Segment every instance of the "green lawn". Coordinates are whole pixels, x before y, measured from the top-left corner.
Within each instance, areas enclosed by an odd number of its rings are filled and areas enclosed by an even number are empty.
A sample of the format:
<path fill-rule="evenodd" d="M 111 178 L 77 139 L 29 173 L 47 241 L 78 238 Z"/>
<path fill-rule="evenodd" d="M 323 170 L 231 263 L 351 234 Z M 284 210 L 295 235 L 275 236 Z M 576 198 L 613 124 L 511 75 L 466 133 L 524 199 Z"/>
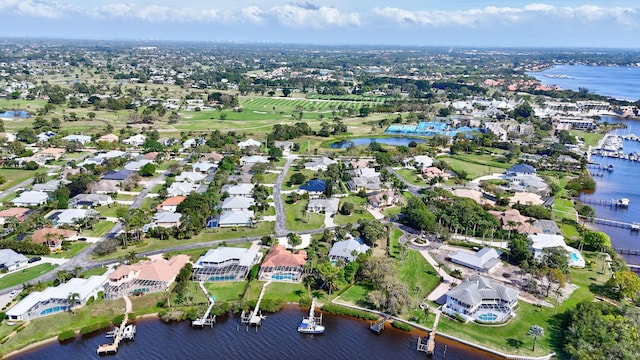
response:
<path fill-rule="evenodd" d="M 117 194 L 116 200 L 125 201 L 132 201 L 136 199 L 138 197 L 135 195 L 121 194 Z"/>
<path fill-rule="evenodd" d="M 367 296 L 370 290 L 366 286 L 355 284 L 345 291 L 340 295 L 340 300 L 349 303 L 360 306 L 368 307 L 369 305 Z"/>
<path fill-rule="evenodd" d="M 31 178 L 35 175 L 37 171 L 25 170 L 9 168 L 1 168 L 0 174 L 6 179 L 6 183 L 0 184 L 0 192 L 16 185 L 21 182 Z"/>
<path fill-rule="evenodd" d="M 354 195 L 346 197 L 340 198 L 339 206 L 339 210 L 344 202 L 351 202 L 356 206 L 354 210 L 351 215 L 343 215 L 338 212 L 334 218 L 334 222 L 338 225 L 343 225 L 349 223 L 356 223 L 359 219 L 373 220 L 374 218 L 367 210 L 362 207 L 362 204 L 366 204 L 368 200 Z"/>
<path fill-rule="evenodd" d="M 280 299 L 286 302 L 298 302 L 301 297 L 307 296 L 307 290 L 303 284 L 299 283 L 272 282 L 267 288 L 264 298 L 267 299 Z M 244 300 L 257 300 L 263 285 L 265 281 L 251 281 L 245 294 Z M 324 297 L 324 293 L 319 292 L 317 297 L 320 298 Z"/>
<path fill-rule="evenodd" d="M 114 226 L 114 223 L 109 221 L 103 220 L 101 221 L 100 221 L 94 225 L 93 229 L 88 229 L 83 231 L 80 235 L 81 236 L 94 237 L 102 237 L 108 233 L 110 229 Z"/>
<path fill-rule="evenodd" d="M 94 275 L 102 275 L 109 269 L 106 267 L 98 267 L 93 269 L 85 271 L 80 274 L 83 278 L 87 278 Z"/>
<path fill-rule="evenodd" d="M 205 283 L 204 286 L 211 294 L 215 296 L 216 302 L 233 301 L 240 300 L 243 294 L 248 282 L 246 281 L 239 282 L 223 282 Z"/>
<path fill-rule="evenodd" d="M 577 136 L 582 139 L 587 146 L 596 146 L 600 140 L 604 137 L 604 134 L 594 133 L 587 132 L 579 130 L 571 130 L 570 133 L 572 135 Z"/>
<path fill-rule="evenodd" d="M 262 184 L 274 184 L 278 175 L 279 174 L 272 173 L 268 173 L 262 174 L 263 178 Z"/>
<path fill-rule="evenodd" d="M 292 231 L 311 230 L 321 228 L 324 223 L 324 215 L 316 213 L 307 213 L 306 211 L 308 200 L 301 200 L 294 204 L 288 204 L 286 201 L 284 204 L 286 216 L 286 228 Z"/>
<path fill-rule="evenodd" d="M 72 258 L 84 249 L 88 247 L 90 244 L 86 242 L 81 241 L 77 241 L 72 243 L 71 242 L 69 249 L 56 254 L 52 254 L 48 255 L 51 257 L 58 258 L 65 258 L 69 259 Z"/>
<path fill-rule="evenodd" d="M 556 218 L 557 219 L 561 218 L 565 218 L 571 220 L 576 220 L 576 212 L 573 205 L 572 201 L 568 199 L 560 198 L 556 198 L 554 202 L 553 209 L 553 213 Z"/>
<path fill-rule="evenodd" d="M 0 289 L 3 289 L 27 282 L 54 269 L 56 267 L 53 265 L 48 263 L 44 263 L 33 267 L 16 271 L 8 274 L 0 278 Z"/>
<path fill-rule="evenodd" d="M 410 183 L 414 185 L 420 186 L 424 186 L 428 185 L 422 178 L 418 177 L 418 175 L 415 170 L 411 169 L 406 169 L 402 168 L 404 169 L 397 169 L 396 172 L 404 179 Z"/>
<path fill-rule="evenodd" d="M 117 217 L 116 211 L 120 208 L 127 208 L 128 210 L 128 206 L 120 204 L 113 204 L 109 206 L 104 206 L 96 207 L 95 210 L 101 215 L 99 216 L 108 217 Z"/>
<path fill-rule="evenodd" d="M 310 170 L 302 169 L 304 170 L 294 170 L 294 167 L 292 167 L 285 177 L 285 178 L 282 185 L 282 190 L 292 190 L 297 189 L 301 185 L 296 185 L 288 186 L 287 184 L 289 181 L 292 175 L 296 173 L 301 173 L 306 176 L 307 181 L 313 179 L 317 174 L 317 172 Z"/>
<path fill-rule="evenodd" d="M 566 224 L 559 224 L 559 226 L 561 230 L 564 237 L 570 240 L 577 240 L 580 236 L 580 235 L 576 227 L 572 225 Z"/>
<path fill-rule="evenodd" d="M 400 261 L 398 265 L 399 269 L 399 278 L 406 283 L 412 295 L 419 287 L 418 297 L 424 297 L 434 289 L 439 283 L 440 279 L 436 271 L 417 250 L 409 250 L 405 259 Z"/>
<path fill-rule="evenodd" d="M 448 156 L 437 157 L 437 159 L 448 163 L 454 171 L 466 171 L 468 175 L 469 180 L 474 179 L 478 177 L 495 173 L 504 173 L 506 168 L 510 166 L 509 164 L 502 164 L 493 162 L 489 162 L 485 164 L 478 162 L 471 162 L 467 160 L 464 160 L 458 157 L 455 158 Z M 498 164 L 502 165 L 504 166 L 495 166 Z"/>

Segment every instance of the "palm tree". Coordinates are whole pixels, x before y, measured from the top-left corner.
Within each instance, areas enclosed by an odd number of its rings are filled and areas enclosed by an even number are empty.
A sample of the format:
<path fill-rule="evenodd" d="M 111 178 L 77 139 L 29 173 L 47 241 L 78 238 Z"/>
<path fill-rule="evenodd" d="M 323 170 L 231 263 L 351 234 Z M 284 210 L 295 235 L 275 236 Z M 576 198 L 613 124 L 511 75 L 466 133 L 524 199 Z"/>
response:
<path fill-rule="evenodd" d="M 544 329 L 541 327 L 537 325 L 532 325 L 534 326 L 531 326 L 527 333 L 527 335 L 535 337 L 534 338 L 532 351 L 535 351 L 535 347 L 537 339 L 540 337 L 544 336 Z"/>
<path fill-rule="evenodd" d="M 73 308 L 77 303 L 80 298 L 80 294 L 76 292 L 72 293 L 69 293 L 67 299 L 67 300 L 69 304 L 68 310 L 72 312 Z"/>

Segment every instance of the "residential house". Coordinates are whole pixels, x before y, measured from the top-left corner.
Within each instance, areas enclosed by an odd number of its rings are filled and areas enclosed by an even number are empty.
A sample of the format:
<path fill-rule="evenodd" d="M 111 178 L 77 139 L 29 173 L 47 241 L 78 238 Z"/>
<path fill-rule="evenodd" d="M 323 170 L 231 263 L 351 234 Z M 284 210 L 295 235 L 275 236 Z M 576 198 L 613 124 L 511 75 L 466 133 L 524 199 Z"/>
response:
<path fill-rule="evenodd" d="M 388 189 L 390 190 L 385 190 L 377 191 L 368 196 L 368 202 L 372 207 L 377 208 L 387 206 L 391 206 L 396 204 L 398 200 L 398 197 L 392 189 Z"/>
<path fill-rule="evenodd" d="M 93 194 L 78 194 L 69 200 L 68 207 L 74 207 L 78 208 L 87 207 L 91 208 L 99 206 L 106 206 L 110 205 L 114 203 L 113 197 L 107 195 Z"/>
<path fill-rule="evenodd" d="M 5 270 L 9 272 L 19 269 L 27 265 L 28 261 L 28 258 L 21 254 L 17 253 L 13 250 L 9 249 L 0 249 L 0 270 Z"/>
<path fill-rule="evenodd" d="M 270 280 L 284 282 L 301 282 L 303 271 L 304 271 L 303 267 L 306 261 L 307 255 L 305 251 L 301 250 L 295 252 L 291 252 L 281 245 L 275 245 L 266 256 L 260 268 L 258 276 L 259 279 L 266 281 Z"/>
<path fill-rule="evenodd" d="M 495 206 L 495 201 L 488 199 L 483 192 L 473 189 L 469 189 L 459 188 L 452 191 L 455 196 L 460 197 L 469 198 L 481 205 L 488 205 Z"/>
<path fill-rule="evenodd" d="M 132 136 L 122 141 L 123 144 L 134 146 L 141 146 L 145 142 L 147 137 L 145 135 L 141 134 L 137 134 L 137 135 Z"/>
<path fill-rule="evenodd" d="M 556 222 L 552 220 L 539 219 L 537 220 L 536 221 L 535 226 L 540 229 L 543 234 L 558 234 L 558 235 L 562 234 L 562 233 Z"/>
<path fill-rule="evenodd" d="M 182 172 L 181 174 L 175 177 L 175 181 L 180 182 L 198 183 L 202 181 L 206 176 L 207 175 L 200 172 Z"/>
<path fill-rule="evenodd" d="M 325 180 L 319 179 L 314 179 L 307 181 L 307 183 L 299 186 L 299 192 L 304 192 L 308 193 L 310 198 L 314 199 L 320 197 L 326 190 L 327 185 Z"/>
<path fill-rule="evenodd" d="M 244 149 L 250 147 L 260 147 L 262 143 L 251 138 L 250 139 L 243 141 L 242 141 L 238 143 L 238 147 L 241 149 Z"/>
<path fill-rule="evenodd" d="M 100 180 L 102 181 L 95 182 L 92 186 L 92 192 L 96 193 L 105 194 L 114 193 L 118 191 L 119 191 L 119 187 L 120 181 L 112 180 Z"/>
<path fill-rule="evenodd" d="M 158 211 L 153 216 L 153 222 L 150 227 L 162 227 L 167 228 L 178 227 L 181 222 L 182 214 L 177 212 L 165 211 Z"/>
<path fill-rule="evenodd" d="M 116 135 L 111 133 L 102 136 L 97 139 L 98 142 L 113 142 L 117 143 L 119 141 L 119 137 Z"/>
<path fill-rule="evenodd" d="M 441 178 L 443 182 L 448 180 L 449 174 L 446 172 L 436 167 L 430 166 L 432 167 L 423 168 L 422 171 L 422 177 L 428 180 L 435 178 Z"/>
<path fill-rule="evenodd" d="M 17 219 L 18 222 L 23 222 L 31 211 L 31 209 L 27 208 L 11 207 L 13 208 L 8 208 L 0 211 L 0 225 L 4 225 L 8 219 L 13 218 Z"/>
<path fill-rule="evenodd" d="M 225 199 L 220 206 L 222 211 L 245 211 L 250 209 L 250 207 L 254 205 L 254 200 L 251 198 L 240 196 L 232 196 Z"/>
<path fill-rule="evenodd" d="M 47 245 L 51 251 L 56 251 L 61 249 L 62 241 L 72 241 L 77 239 L 77 232 L 72 230 L 68 230 L 55 228 L 43 228 L 35 231 L 31 236 L 31 241 L 34 243 Z"/>
<path fill-rule="evenodd" d="M 225 185 L 222 189 L 222 193 L 226 193 L 230 196 L 253 197 L 253 190 L 256 184 L 246 183 L 243 183 L 235 185 Z"/>
<path fill-rule="evenodd" d="M 105 180 L 124 181 L 126 180 L 132 175 L 137 171 L 125 169 L 120 169 L 122 170 L 111 170 L 106 173 L 102 176 L 102 180 Z"/>
<path fill-rule="evenodd" d="M 542 259 L 545 255 L 545 249 L 556 248 L 562 248 L 567 251 L 567 255 L 570 266 L 574 267 L 585 268 L 585 261 L 580 252 L 576 249 L 567 245 L 564 240 L 564 236 L 559 234 L 529 234 L 528 237 L 531 245 L 529 247 L 536 259 Z"/>
<path fill-rule="evenodd" d="M 66 150 L 62 148 L 47 148 L 33 155 L 37 162 L 47 163 L 45 162 L 59 160 L 61 156 L 65 154 Z"/>
<path fill-rule="evenodd" d="M 409 163 L 413 162 L 415 169 L 420 170 L 424 169 L 425 168 L 431 167 L 434 161 L 432 157 L 424 155 L 417 155 L 410 159 Z"/>
<path fill-rule="evenodd" d="M 510 190 L 518 192 L 529 192 L 546 195 L 549 191 L 549 187 L 544 180 L 536 175 L 515 175 L 507 179 L 510 181 L 508 186 Z"/>
<path fill-rule="evenodd" d="M 339 208 L 339 198 L 332 198 L 324 199 L 316 198 L 314 199 L 310 199 L 307 208 L 307 212 L 326 213 L 337 213 Z"/>
<path fill-rule="evenodd" d="M 192 281 L 216 282 L 221 281 L 241 281 L 245 279 L 253 266 L 259 263 L 262 258 L 262 253 L 257 250 L 253 249 L 222 247 L 208 250 L 206 254 L 202 256 L 198 259 L 193 267 L 193 272 Z"/>
<path fill-rule="evenodd" d="M 62 138 L 61 140 L 73 142 L 77 142 L 84 145 L 85 144 L 91 141 L 91 137 L 92 136 L 72 134 L 74 135 L 69 135 Z"/>
<path fill-rule="evenodd" d="M 38 142 L 46 142 L 57 134 L 51 131 L 48 131 L 46 132 L 39 133 L 36 137 Z"/>
<path fill-rule="evenodd" d="M 59 179 L 61 180 L 50 180 L 44 183 L 34 184 L 32 188 L 33 191 L 38 191 L 47 193 L 52 194 L 57 191 L 60 186 L 70 183 L 70 181 L 63 179 Z"/>
<path fill-rule="evenodd" d="M 224 155 L 214 152 L 210 152 L 212 153 L 203 154 L 201 158 L 201 161 L 209 161 L 215 163 L 217 163 L 221 161 L 224 157 Z"/>
<path fill-rule="evenodd" d="M 66 311 L 77 306 L 84 306 L 91 299 L 97 299 L 99 292 L 103 291 L 107 278 L 106 276 L 98 276 L 94 275 L 86 279 L 78 278 L 73 278 L 66 282 L 54 287 L 48 287 L 43 292 L 37 291 L 31 293 L 14 306 L 7 310 L 6 314 L 8 319 L 14 321 L 25 321 L 42 317 Z"/>
<path fill-rule="evenodd" d="M 514 308 L 517 306 L 519 291 L 513 289 L 481 276 L 476 276 L 465 280 L 446 293 L 446 302 L 442 308 L 442 311 L 450 315 L 459 316 L 467 320 L 473 320 L 483 322 L 503 322 L 513 315 Z"/>
<path fill-rule="evenodd" d="M 186 198 L 185 196 L 172 196 L 174 197 L 170 197 L 165 200 L 159 205 L 158 206 L 158 210 L 159 210 L 167 212 L 176 212 L 177 210 L 178 205 L 182 203 Z"/>
<path fill-rule="evenodd" d="M 500 259 L 501 253 L 492 248 L 483 248 L 477 252 L 473 252 L 465 250 L 458 250 L 450 256 L 452 262 L 478 271 L 483 272 L 489 272 L 501 264 Z"/>
<path fill-rule="evenodd" d="M 347 263 L 354 261 L 359 255 L 367 252 L 371 248 L 366 244 L 359 238 L 354 238 L 349 235 L 349 238 L 344 240 L 335 242 L 331 248 L 329 254 L 330 261 L 334 264 L 341 260 Z"/>
<path fill-rule="evenodd" d="M 168 260 L 161 258 L 156 259 L 152 261 L 143 261 L 129 265 L 121 265 L 115 271 L 108 275 L 108 283 L 105 288 L 104 299 L 116 299 L 124 296 L 145 294 L 149 293 L 166 292 L 174 281 L 179 272 L 189 260 L 189 255 L 180 254 L 172 257 Z"/>
<path fill-rule="evenodd" d="M 536 174 L 536 169 L 532 166 L 525 164 L 520 163 L 522 164 L 517 164 L 512 166 L 511 168 L 506 171 L 506 175 L 509 176 L 528 175 L 532 175 Z"/>
<path fill-rule="evenodd" d="M 488 212 L 499 220 L 501 224 L 503 229 L 508 230 L 514 230 L 521 234 L 530 234 L 537 233 L 541 232 L 541 229 L 535 226 L 536 219 L 529 217 L 524 216 L 516 209 L 508 209 L 504 211 L 490 211 Z"/>
<path fill-rule="evenodd" d="M 184 182 L 176 182 L 172 184 L 167 190 L 168 196 L 172 197 L 177 196 L 186 196 L 197 190 L 199 186 L 195 184 Z"/>
<path fill-rule="evenodd" d="M 80 221 L 84 220 L 85 218 L 98 216 L 98 214 L 95 210 L 89 209 L 64 209 L 56 212 L 54 220 L 54 224 L 58 226 L 61 225 L 65 225 L 74 226 Z"/>
<path fill-rule="evenodd" d="M 307 170 L 317 171 L 321 170 L 325 171 L 327 170 L 329 165 L 337 163 L 338 162 L 334 160 L 326 157 L 320 157 L 322 158 L 317 158 L 310 162 L 305 163 L 304 165 Z"/>
<path fill-rule="evenodd" d="M 275 141 L 274 144 L 275 147 L 280 149 L 286 154 L 291 152 L 295 144 L 293 143 L 295 142 L 290 141 Z"/>
<path fill-rule="evenodd" d="M 194 163 L 192 166 L 193 171 L 195 171 L 205 173 L 209 173 L 210 171 L 214 171 L 217 169 L 217 165 L 207 162 L 197 162 L 199 163 Z"/>
<path fill-rule="evenodd" d="M 243 210 L 241 211 L 226 211 L 221 214 L 218 221 L 218 227 L 251 227 L 254 221 L 255 215 L 253 211 L 249 210 Z"/>
<path fill-rule="evenodd" d="M 379 190 L 382 188 L 380 177 L 380 173 L 376 172 L 375 169 L 366 167 L 368 168 L 361 168 L 350 170 L 347 172 L 352 178 L 346 183 L 351 191 L 356 192 L 362 190 L 369 192 Z"/>
<path fill-rule="evenodd" d="M 39 191 L 25 191 L 20 193 L 18 197 L 12 200 L 11 199 L 11 203 L 18 207 L 33 207 L 41 205 L 47 202 L 49 198 L 49 194 Z"/>
<path fill-rule="evenodd" d="M 254 155 L 250 156 L 244 156 L 240 158 L 240 165 L 253 165 L 258 164 L 260 163 L 265 164 L 269 163 L 269 159 L 265 156 L 259 155 Z"/>
<path fill-rule="evenodd" d="M 184 141 L 184 142 L 181 147 L 182 150 L 186 150 L 194 148 L 205 144 L 205 139 L 199 138 L 191 138 Z"/>
<path fill-rule="evenodd" d="M 144 166 L 154 161 L 146 159 L 142 159 L 140 160 L 132 161 L 127 163 L 124 165 L 124 169 L 134 171 L 138 171 Z"/>

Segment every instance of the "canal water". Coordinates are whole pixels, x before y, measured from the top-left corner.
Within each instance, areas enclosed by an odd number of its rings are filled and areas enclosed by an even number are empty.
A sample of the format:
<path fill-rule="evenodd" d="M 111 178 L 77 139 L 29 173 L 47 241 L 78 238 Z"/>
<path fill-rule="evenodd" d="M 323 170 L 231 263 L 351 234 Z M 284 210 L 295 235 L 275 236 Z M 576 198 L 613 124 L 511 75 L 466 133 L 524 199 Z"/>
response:
<path fill-rule="evenodd" d="M 303 335 L 296 331 L 297 325 L 308 312 L 295 306 L 286 306 L 282 311 L 269 315 L 258 330 L 240 325 L 237 317 L 227 316 L 221 317 L 213 328 L 193 329 L 188 321 L 166 324 L 156 319 L 138 320 L 135 340 L 122 342 L 118 354 L 107 357 L 115 359 L 271 359 L 425 359 L 425 353 L 416 352 L 417 337 L 427 333 L 416 331 L 409 333 L 387 326 L 380 335 L 370 332 L 367 322 L 323 313 L 327 333 L 320 335 Z M 110 341 L 102 332 L 93 336 L 80 338 L 64 344 L 55 343 L 9 358 L 13 360 L 52 360 L 85 359 L 100 358 L 96 353 L 97 346 Z M 442 338 L 438 338 L 434 360 L 493 359 L 499 358 Z"/>

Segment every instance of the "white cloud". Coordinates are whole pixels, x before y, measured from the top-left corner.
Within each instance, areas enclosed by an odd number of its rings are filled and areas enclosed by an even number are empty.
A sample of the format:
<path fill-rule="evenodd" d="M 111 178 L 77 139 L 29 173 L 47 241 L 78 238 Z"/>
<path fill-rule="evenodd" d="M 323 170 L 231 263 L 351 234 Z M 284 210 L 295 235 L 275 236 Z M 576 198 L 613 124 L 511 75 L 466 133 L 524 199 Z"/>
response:
<path fill-rule="evenodd" d="M 328 7 L 324 6 L 318 7 L 306 3 L 304 6 L 300 5 L 287 5 L 274 7 L 269 10 L 269 14 L 277 19 L 281 25 L 292 27 L 304 27 L 323 28 L 329 26 L 357 26 L 361 25 L 360 15 L 356 13 L 343 13 L 335 7 Z"/>

